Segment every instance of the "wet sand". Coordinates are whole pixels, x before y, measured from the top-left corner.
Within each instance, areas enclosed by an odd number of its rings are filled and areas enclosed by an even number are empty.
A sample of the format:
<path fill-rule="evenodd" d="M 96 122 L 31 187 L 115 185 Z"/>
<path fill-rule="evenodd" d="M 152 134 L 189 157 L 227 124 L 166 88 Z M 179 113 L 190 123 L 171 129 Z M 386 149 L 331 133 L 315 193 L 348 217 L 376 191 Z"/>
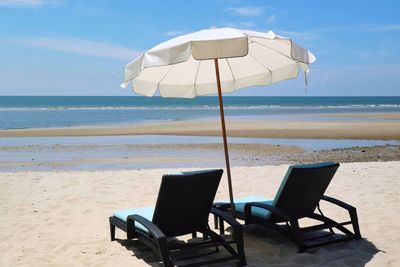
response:
<path fill-rule="evenodd" d="M 400 140 L 400 126 L 399 113 L 358 113 L 356 114 L 326 114 L 317 116 L 333 116 L 346 119 L 340 120 L 335 120 L 311 121 L 304 119 L 288 120 L 264 120 L 226 119 L 228 136 L 236 137 L 277 138 L 327 139 L 365 139 L 388 140 Z M 85 126 L 75 127 L 7 130 L 0 131 L 0 137 L 24 137 L 47 136 L 96 136 L 119 135 L 178 135 L 201 136 L 220 136 L 221 132 L 219 118 L 207 119 L 188 121 L 148 123 L 129 125 Z M 391 118 L 391 120 L 365 120 L 365 118 L 369 118 L 373 119 L 380 118 Z M 364 119 L 362 120 L 352 119 L 351 121 L 347 120 L 355 116 Z"/>
<path fill-rule="evenodd" d="M 126 145 L 57 145 L 0 146 L 0 172 L 17 171 L 86 170 L 101 170 L 142 169 L 183 167 L 224 168 L 223 144 L 148 144 Z M 307 149 L 297 146 L 258 144 L 229 144 L 231 166 L 260 166 L 305 163 L 324 161 L 347 162 L 394 161 L 400 161 L 400 145 L 385 145 L 365 147 L 355 147 L 317 150 Z"/>

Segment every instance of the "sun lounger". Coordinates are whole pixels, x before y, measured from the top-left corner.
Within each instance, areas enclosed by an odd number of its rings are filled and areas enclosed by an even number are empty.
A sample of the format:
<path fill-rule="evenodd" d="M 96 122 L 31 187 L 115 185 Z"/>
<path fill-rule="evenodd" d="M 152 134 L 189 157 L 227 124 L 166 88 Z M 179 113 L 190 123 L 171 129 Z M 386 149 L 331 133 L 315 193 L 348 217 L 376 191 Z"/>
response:
<path fill-rule="evenodd" d="M 110 223 L 111 241 L 115 240 L 115 227 L 127 232 L 127 239 L 138 239 L 147 245 L 159 255 L 165 266 L 198 266 L 226 261 L 237 260 L 241 266 L 246 265 L 245 252 L 244 254 L 242 227 L 235 219 L 226 215 L 226 213 L 212 207 L 213 202 L 223 171 L 219 170 L 211 170 L 186 173 L 163 175 L 157 201 L 155 207 L 150 207 L 116 211 L 109 219 Z M 208 224 L 208 220 L 210 213 L 215 215 L 218 219 L 226 222 L 231 225 L 233 232 L 229 240 L 211 230 Z M 198 242 L 183 242 L 177 243 L 172 242 L 177 237 L 190 234 L 195 238 L 197 232 L 203 233 L 203 239 Z M 221 258 L 219 248 L 224 248 L 226 252 Z M 198 259 L 205 259 L 200 263 Z M 207 257 L 198 257 L 207 255 Z"/>
<path fill-rule="evenodd" d="M 299 252 L 303 252 L 308 249 L 323 245 L 351 239 L 361 239 L 361 234 L 359 228 L 356 208 L 341 201 L 324 195 L 329 184 L 340 164 L 327 162 L 326 163 L 299 165 L 290 166 L 274 199 L 273 200 L 258 196 L 250 196 L 235 200 L 235 205 L 236 217 L 245 221 L 245 225 L 254 224 L 261 225 L 281 233 L 285 235 L 297 245 Z M 322 212 L 319 204 L 321 200 L 338 206 L 348 211 L 351 220 L 344 222 L 337 222 L 325 216 Z M 306 227 L 300 227 L 298 221 L 303 218 L 310 218 L 319 221 L 319 224 Z M 215 203 L 214 206 L 222 210 L 226 210 L 230 207 L 228 203 Z M 219 224 L 220 231 L 223 233 L 223 223 L 222 220 Z M 353 231 L 351 231 L 344 225 L 352 225 Z M 334 229 L 338 230 L 342 233 L 335 233 Z"/>

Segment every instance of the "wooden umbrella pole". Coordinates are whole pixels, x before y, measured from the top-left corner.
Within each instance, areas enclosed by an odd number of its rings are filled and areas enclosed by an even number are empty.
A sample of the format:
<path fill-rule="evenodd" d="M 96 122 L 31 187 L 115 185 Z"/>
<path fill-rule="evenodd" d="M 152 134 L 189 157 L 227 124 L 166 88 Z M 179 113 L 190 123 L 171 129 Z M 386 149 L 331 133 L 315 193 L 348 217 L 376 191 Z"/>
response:
<path fill-rule="evenodd" d="M 232 183 L 229 158 L 228 149 L 226 130 L 224 114 L 224 110 L 223 103 L 221 85 L 220 79 L 219 68 L 218 59 L 214 59 L 216 75 L 218 92 L 219 103 L 220 113 L 221 122 L 223 139 L 224 146 L 225 158 L 227 173 L 229 192 L 231 211 L 234 218 L 235 218 L 235 211 L 233 195 Z"/>

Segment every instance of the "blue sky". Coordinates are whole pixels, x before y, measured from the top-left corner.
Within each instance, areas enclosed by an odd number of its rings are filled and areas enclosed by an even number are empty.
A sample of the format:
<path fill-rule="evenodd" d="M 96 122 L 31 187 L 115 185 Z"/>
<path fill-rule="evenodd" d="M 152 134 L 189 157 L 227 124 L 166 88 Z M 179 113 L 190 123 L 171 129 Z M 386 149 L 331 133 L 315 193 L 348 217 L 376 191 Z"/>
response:
<path fill-rule="evenodd" d="M 73 0 L 0 0 L 0 95 L 132 95 L 131 91 L 120 87 L 124 65 L 142 52 L 161 42 L 178 35 L 210 27 L 233 27 L 263 31 L 272 30 L 280 35 L 293 38 L 297 43 L 310 50 L 317 56 L 317 62 L 311 66 L 309 78 L 310 84 L 306 93 L 303 77 L 271 86 L 243 89 L 231 95 L 253 95 L 280 96 L 289 95 L 332 96 L 383 95 L 396 96 L 400 95 L 400 11 L 400 1 L 347 1 L 338 0 L 332 1 L 279 1 L 209 0 L 187 1 L 165 1 Z"/>

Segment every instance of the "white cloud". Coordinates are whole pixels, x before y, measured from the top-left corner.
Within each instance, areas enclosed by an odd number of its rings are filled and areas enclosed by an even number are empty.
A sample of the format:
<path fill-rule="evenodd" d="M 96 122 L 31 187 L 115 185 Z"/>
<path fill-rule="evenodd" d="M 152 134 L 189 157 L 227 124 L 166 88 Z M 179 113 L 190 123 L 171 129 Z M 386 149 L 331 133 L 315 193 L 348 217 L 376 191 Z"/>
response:
<path fill-rule="evenodd" d="M 309 31 L 312 32 L 318 32 L 322 33 L 327 32 L 379 32 L 396 31 L 400 31 L 400 24 L 375 25 L 373 24 L 362 24 L 364 25 L 348 26 L 344 26 L 340 27 L 334 26 L 318 28 Z"/>
<path fill-rule="evenodd" d="M 0 6 L 11 7 L 40 7 L 46 5 L 62 5 L 66 4 L 66 1 L 64 0 L 0 0 Z"/>
<path fill-rule="evenodd" d="M 352 26 L 341 26 L 343 27 L 331 26 L 311 29 L 303 32 L 282 30 L 277 30 L 276 33 L 285 37 L 292 38 L 297 41 L 307 41 L 314 40 L 321 36 L 325 33 L 333 33 L 337 32 L 350 33 L 358 33 L 379 32 L 396 31 L 400 31 L 400 24 L 377 25 L 367 24 L 362 25 Z M 386 54 L 386 52 L 382 52 L 382 54 Z M 362 52 L 359 54 L 362 55 Z"/>
<path fill-rule="evenodd" d="M 363 32 L 376 32 L 395 31 L 399 31 L 400 29 L 400 24 L 392 24 L 390 25 L 361 25 L 361 27 L 359 27 L 358 31 Z"/>
<path fill-rule="evenodd" d="M 226 12 L 232 15 L 244 16 L 247 17 L 255 17 L 260 15 L 264 13 L 264 7 L 245 6 L 241 6 L 243 7 L 234 7 L 226 8 L 225 11 Z"/>
<path fill-rule="evenodd" d="M 274 15 L 271 15 L 268 17 L 266 22 L 269 24 L 274 23 L 276 20 L 276 15 L 272 14 Z"/>
<path fill-rule="evenodd" d="M 245 22 L 242 22 L 241 25 L 246 28 L 253 28 L 257 25 L 253 22 L 249 21 Z"/>
<path fill-rule="evenodd" d="M 5 40 L 9 42 L 26 45 L 39 47 L 52 50 L 76 54 L 95 57 L 106 58 L 128 61 L 138 56 L 140 52 L 132 49 L 117 45 L 106 42 L 99 42 L 81 39 L 72 38 L 66 37 L 44 37 L 40 38 L 18 38 Z"/>
<path fill-rule="evenodd" d="M 335 27 L 337 26 L 317 28 L 302 32 L 290 31 L 281 30 L 276 32 L 282 35 L 288 37 L 295 38 L 299 38 L 303 40 L 309 40 L 316 39 L 319 34 L 334 32 L 346 32 L 351 33 L 357 32 L 361 33 L 374 32 L 400 31 L 400 24 L 377 25 L 367 24 L 369 25 L 364 24 L 366 25 L 351 26 Z"/>
<path fill-rule="evenodd" d="M 180 35 L 182 35 L 186 33 L 185 31 L 177 30 L 173 31 L 167 32 L 164 34 L 167 36 L 174 37 Z"/>
<path fill-rule="evenodd" d="M 244 21 L 240 22 L 226 22 L 221 26 L 232 28 L 239 28 L 248 29 L 252 29 L 256 28 L 257 24 L 251 21 Z"/>
<path fill-rule="evenodd" d="M 316 33 L 312 32 L 306 32 L 308 31 L 303 32 L 289 31 L 284 30 L 281 30 L 277 31 L 278 36 L 279 35 L 283 35 L 282 36 L 291 38 L 295 40 L 299 40 L 304 41 L 313 40 L 318 38 L 318 36 Z"/>
<path fill-rule="evenodd" d="M 223 24 L 223 26 L 231 28 L 238 28 L 238 24 L 233 22 L 227 22 Z"/>

